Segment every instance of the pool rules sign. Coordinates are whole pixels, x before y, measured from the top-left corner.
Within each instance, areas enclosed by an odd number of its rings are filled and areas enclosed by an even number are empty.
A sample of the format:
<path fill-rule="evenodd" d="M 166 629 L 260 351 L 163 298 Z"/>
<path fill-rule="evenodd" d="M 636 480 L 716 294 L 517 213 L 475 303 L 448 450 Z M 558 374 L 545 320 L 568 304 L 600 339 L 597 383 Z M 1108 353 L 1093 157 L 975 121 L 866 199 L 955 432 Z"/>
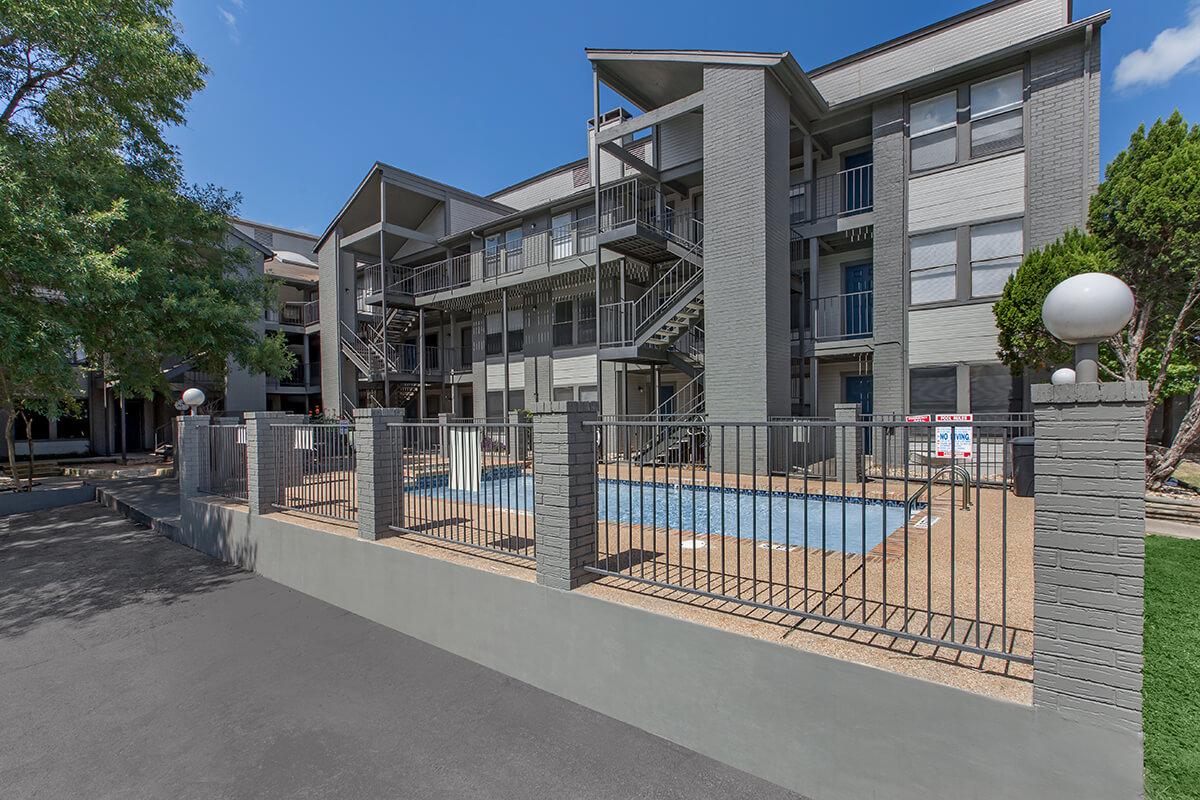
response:
<path fill-rule="evenodd" d="M 934 421 L 939 424 L 935 430 L 935 453 L 938 458 L 971 458 L 973 451 L 973 414 L 937 414 Z"/>

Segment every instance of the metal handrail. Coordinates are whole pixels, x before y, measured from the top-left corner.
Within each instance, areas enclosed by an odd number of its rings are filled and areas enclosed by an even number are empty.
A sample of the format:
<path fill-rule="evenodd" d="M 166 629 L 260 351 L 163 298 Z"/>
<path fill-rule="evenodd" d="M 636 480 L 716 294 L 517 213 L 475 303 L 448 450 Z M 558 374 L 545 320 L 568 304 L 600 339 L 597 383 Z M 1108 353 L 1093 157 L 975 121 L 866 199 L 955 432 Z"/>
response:
<path fill-rule="evenodd" d="M 911 514 L 911 507 L 924 493 L 929 492 L 931 487 L 938 477 L 948 472 L 953 473 L 951 480 L 951 497 L 953 493 L 953 489 L 956 482 L 955 477 L 961 476 L 963 480 L 962 509 L 967 510 L 971 509 L 970 500 L 970 490 L 971 476 L 969 470 L 961 465 L 947 465 L 937 470 L 929 477 L 927 482 L 920 485 L 906 500 L 906 512 Z"/>

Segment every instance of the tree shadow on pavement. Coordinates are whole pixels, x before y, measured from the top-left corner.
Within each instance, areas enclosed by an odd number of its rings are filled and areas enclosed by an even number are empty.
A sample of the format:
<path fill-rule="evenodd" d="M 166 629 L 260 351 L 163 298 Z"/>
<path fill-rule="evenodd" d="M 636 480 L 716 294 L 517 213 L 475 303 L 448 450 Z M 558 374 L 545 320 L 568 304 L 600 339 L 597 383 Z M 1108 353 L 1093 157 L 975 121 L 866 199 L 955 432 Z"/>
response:
<path fill-rule="evenodd" d="M 0 517 L 0 638 L 13 638 L 54 620 L 83 622 L 96 615 L 132 604 L 173 604 L 198 593 L 208 592 L 250 576 L 238 569 L 174 543 L 92 502 L 26 514 Z"/>

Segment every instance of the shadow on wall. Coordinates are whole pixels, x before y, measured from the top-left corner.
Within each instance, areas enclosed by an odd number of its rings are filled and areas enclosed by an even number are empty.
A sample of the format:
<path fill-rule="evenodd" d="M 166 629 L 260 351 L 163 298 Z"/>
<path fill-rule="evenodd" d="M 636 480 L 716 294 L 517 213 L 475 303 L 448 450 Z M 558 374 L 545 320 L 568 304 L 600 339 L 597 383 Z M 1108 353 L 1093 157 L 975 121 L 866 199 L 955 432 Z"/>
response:
<path fill-rule="evenodd" d="M 208 559 L 199 559 L 153 532 L 109 512 L 93 502 L 0 519 L 0 639 L 18 636 L 42 625 L 59 621 L 84 622 L 96 615 L 134 604 L 174 604 L 249 577 L 233 566 Z M 238 554 L 253 563 L 253 554 Z"/>

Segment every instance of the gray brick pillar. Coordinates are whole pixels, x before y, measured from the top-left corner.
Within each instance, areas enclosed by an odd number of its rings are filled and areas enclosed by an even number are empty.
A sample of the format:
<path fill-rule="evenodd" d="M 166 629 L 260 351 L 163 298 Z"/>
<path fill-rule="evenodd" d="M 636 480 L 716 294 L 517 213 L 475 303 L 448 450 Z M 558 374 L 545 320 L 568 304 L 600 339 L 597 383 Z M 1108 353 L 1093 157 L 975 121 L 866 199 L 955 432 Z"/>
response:
<path fill-rule="evenodd" d="M 251 514 L 267 514 L 275 511 L 274 503 L 277 496 L 277 488 L 280 477 L 276 460 L 275 431 L 271 426 L 275 424 L 302 424 L 308 419 L 304 416 L 281 411 L 254 411 L 245 413 L 247 456 L 248 505 Z"/>
<path fill-rule="evenodd" d="M 393 464 L 393 457 L 401 454 L 401 438 L 399 430 L 394 436 L 388 427 L 388 423 L 403 422 L 404 408 L 359 408 L 354 411 L 358 518 L 358 536 L 363 539 L 376 540 L 395 534 L 388 526 L 399 518 L 393 515 L 401 498 L 399 494 L 399 464 Z M 444 437 L 444 425 L 441 432 Z"/>
<path fill-rule="evenodd" d="M 597 533 L 595 444 L 596 428 L 584 425 L 585 421 L 597 419 L 598 407 L 596 402 L 562 401 L 535 403 L 533 410 L 533 448 L 535 456 L 534 499 L 535 504 L 537 579 L 541 585 L 572 590 L 595 576 L 584 570 L 585 565 L 594 564 L 597 556 Z"/>
<path fill-rule="evenodd" d="M 177 421 L 175 464 L 181 499 L 187 499 L 196 497 L 208 489 L 210 449 L 209 446 L 209 428 L 211 421 L 208 415 L 180 416 Z"/>
<path fill-rule="evenodd" d="M 439 434 L 439 439 L 441 454 L 446 455 L 449 451 L 449 426 L 452 415 L 448 413 L 441 413 L 437 415 L 439 426 L 438 430 Z"/>
<path fill-rule="evenodd" d="M 834 404 L 834 421 L 839 424 L 835 426 L 833 433 L 835 453 L 835 477 L 846 482 L 857 482 L 861 479 L 862 447 L 861 429 L 857 426 L 849 423 L 857 422 L 860 412 L 860 405 L 856 403 Z"/>
<path fill-rule="evenodd" d="M 514 459 L 524 460 L 528 444 L 525 434 L 526 429 L 519 428 L 519 424 L 527 418 L 523 411 L 509 411 L 506 416 L 506 421 L 509 426 L 510 452 Z"/>
<path fill-rule="evenodd" d="M 1113 728 L 1141 733 L 1145 456 L 1144 409 L 1149 394 L 1145 382 L 1032 386 L 1035 421 L 1035 484 L 1034 563 L 1035 586 L 1034 705 Z"/>

